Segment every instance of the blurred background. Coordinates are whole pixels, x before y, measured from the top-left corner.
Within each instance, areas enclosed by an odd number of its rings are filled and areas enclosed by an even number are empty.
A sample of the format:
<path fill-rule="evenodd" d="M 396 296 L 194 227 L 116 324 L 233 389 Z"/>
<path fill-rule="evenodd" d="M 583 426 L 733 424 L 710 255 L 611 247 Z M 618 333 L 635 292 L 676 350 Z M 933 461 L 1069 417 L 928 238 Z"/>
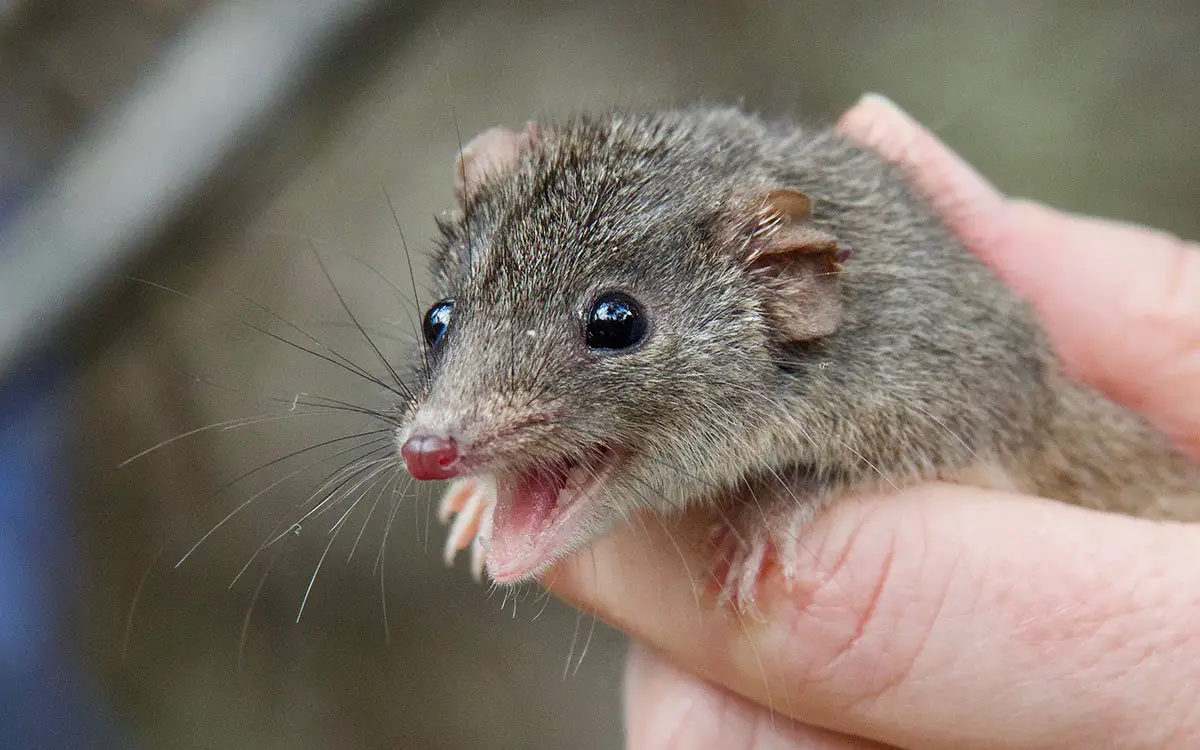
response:
<path fill-rule="evenodd" d="M 939 133 L 1005 190 L 1076 210 L 1157 225 L 1190 238 L 1200 236 L 1200 9 L 1195 3 L 947 2 L 857 4 L 840 2 L 511 3 L 236 0 L 0 0 L 0 682 L 0 733 L 10 746 L 222 748 L 610 748 L 620 746 L 619 682 L 624 643 L 619 635 L 530 589 L 505 599 L 441 564 L 442 530 L 428 516 L 429 488 L 414 496 L 386 473 L 331 512 L 293 526 L 309 497 L 336 469 L 373 447 L 353 436 L 378 426 L 369 419 L 305 406 L 319 395 L 382 411 L 389 393 L 299 346 L 386 374 L 337 294 L 393 364 L 403 364 L 416 312 L 434 300 L 424 278 L 434 214 L 449 206 L 457 142 L 487 127 L 594 106 L 707 98 L 817 122 L 834 117 L 867 89 L 886 93 Z"/>

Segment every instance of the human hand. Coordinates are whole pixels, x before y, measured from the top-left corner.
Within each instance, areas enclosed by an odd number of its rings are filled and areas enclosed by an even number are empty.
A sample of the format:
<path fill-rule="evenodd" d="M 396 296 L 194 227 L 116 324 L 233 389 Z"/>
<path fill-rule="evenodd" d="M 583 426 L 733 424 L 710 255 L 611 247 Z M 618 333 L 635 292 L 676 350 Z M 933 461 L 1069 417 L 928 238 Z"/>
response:
<path fill-rule="evenodd" d="M 543 582 L 560 597 L 592 612 L 636 638 L 625 676 L 625 718 L 629 748 L 1200 748 L 1200 528 L 1100 513 L 1031 497 L 945 485 L 928 485 L 894 495 L 846 500 L 822 512 L 802 536 L 805 554 L 790 588 L 773 572 L 759 586 L 760 619 L 746 620 L 698 604 L 696 589 L 706 570 L 702 522 L 668 530 L 653 523 L 627 525 L 554 569 Z M 884 99 L 868 96 L 841 119 L 847 135 L 903 165 L 956 233 L 1016 291 L 1033 304 L 1068 372 L 1136 410 L 1200 459 L 1200 248 L 1155 230 L 1062 213 L 1034 203 L 1007 199 L 926 131 Z"/>

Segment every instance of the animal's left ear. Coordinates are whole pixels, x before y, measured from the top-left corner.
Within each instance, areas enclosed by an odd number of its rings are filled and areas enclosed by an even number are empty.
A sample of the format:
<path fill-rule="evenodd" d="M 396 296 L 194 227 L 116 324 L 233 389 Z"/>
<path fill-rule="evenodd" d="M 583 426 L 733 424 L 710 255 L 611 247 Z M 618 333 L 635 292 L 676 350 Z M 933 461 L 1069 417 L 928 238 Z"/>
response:
<path fill-rule="evenodd" d="M 811 203 L 809 197 L 795 190 L 784 188 L 769 191 L 749 204 L 751 215 L 749 222 L 742 224 L 742 261 L 762 286 L 764 307 L 780 337 L 785 340 L 800 341 L 829 335 L 839 327 L 842 319 L 842 304 L 840 278 L 843 263 L 850 256 L 850 248 L 840 243 L 837 237 L 814 226 L 811 221 Z"/>

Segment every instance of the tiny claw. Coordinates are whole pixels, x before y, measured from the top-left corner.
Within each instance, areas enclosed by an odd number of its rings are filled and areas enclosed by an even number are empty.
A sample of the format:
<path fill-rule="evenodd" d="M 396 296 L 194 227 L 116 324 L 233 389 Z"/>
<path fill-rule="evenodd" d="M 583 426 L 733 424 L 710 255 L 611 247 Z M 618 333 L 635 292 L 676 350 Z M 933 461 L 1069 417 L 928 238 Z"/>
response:
<path fill-rule="evenodd" d="M 770 539 L 756 535 L 752 541 L 740 542 L 735 539 L 727 546 L 717 563 L 716 574 L 720 587 L 717 598 L 717 605 L 722 608 L 730 606 L 736 607 L 742 614 L 757 615 L 756 594 L 760 580 L 770 566 L 774 547 Z"/>
<path fill-rule="evenodd" d="M 742 507 L 709 529 L 708 538 L 713 550 L 712 578 L 718 608 L 734 607 L 740 614 L 758 618 L 757 596 L 763 581 L 774 568 L 778 567 L 785 584 L 790 590 L 799 568 L 798 551 L 800 530 L 813 516 L 814 501 L 802 504 L 779 502 L 769 506 L 765 512 L 758 505 Z"/>
<path fill-rule="evenodd" d="M 477 534 L 483 500 L 481 493 L 476 492 L 471 494 L 465 505 L 455 518 L 446 539 L 444 550 L 444 558 L 447 566 L 451 566 L 457 553 L 468 546 Z"/>
<path fill-rule="evenodd" d="M 489 482 L 476 477 L 455 481 L 446 491 L 439 506 L 438 519 L 444 524 L 454 517 L 443 548 L 443 558 L 446 565 L 452 567 L 458 552 L 470 546 L 471 554 L 470 566 L 476 582 L 482 581 L 486 551 L 486 542 L 491 533 L 493 508 L 495 503 L 495 487 Z"/>
<path fill-rule="evenodd" d="M 478 492 L 478 480 L 472 477 L 454 480 L 444 494 L 438 508 L 438 521 L 443 524 L 448 523 L 451 517 L 461 511 L 473 493 Z"/>
<path fill-rule="evenodd" d="M 478 531 L 472 545 L 471 556 L 471 569 L 474 580 L 478 583 L 482 583 L 485 566 L 486 555 L 489 549 L 489 542 L 492 531 L 493 515 L 490 504 L 483 514 Z"/>

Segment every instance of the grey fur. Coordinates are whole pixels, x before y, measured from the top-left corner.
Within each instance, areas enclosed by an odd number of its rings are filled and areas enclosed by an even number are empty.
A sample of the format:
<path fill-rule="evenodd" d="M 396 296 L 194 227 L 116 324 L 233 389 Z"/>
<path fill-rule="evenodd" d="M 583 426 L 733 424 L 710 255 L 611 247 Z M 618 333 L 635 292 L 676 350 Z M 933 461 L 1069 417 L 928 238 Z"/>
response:
<path fill-rule="evenodd" d="M 1031 311 L 950 234 L 894 168 L 827 129 L 807 130 L 727 108 L 694 107 L 667 111 L 614 111 L 541 126 L 539 138 L 507 169 L 484 180 L 456 215 L 444 221 L 434 261 L 440 286 L 457 300 L 453 323 L 408 415 L 423 407 L 472 451 L 472 470 L 504 473 L 567 455 L 586 455 L 600 445 L 616 447 L 625 461 L 574 549 L 639 504 L 666 512 L 725 496 L 766 503 L 816 503 L 853 490 L 939 478 L 971 480 L 981 473 L 998 473 L 1015 488 L 1099 508 L 1180 517 L 1196 513 L 1198 504 L 1162 505 L 1196 487 L 1195 467 L 1140 420 L 1060 376 Z M 845 315 L 836 334 L 806 342 L 781 341 L 763 312 L 763 284 L 739 262 L 729 229 L 745 218 L 746 200 L 775 187 L 795 188 L 813 199 L 813 223 L 854 249 L 839 279 Z M 648 309 L 652 332 L 637 350 L 599 356 L 583 346 L 583 316 L 598 292 L 628 291 Z"/>

